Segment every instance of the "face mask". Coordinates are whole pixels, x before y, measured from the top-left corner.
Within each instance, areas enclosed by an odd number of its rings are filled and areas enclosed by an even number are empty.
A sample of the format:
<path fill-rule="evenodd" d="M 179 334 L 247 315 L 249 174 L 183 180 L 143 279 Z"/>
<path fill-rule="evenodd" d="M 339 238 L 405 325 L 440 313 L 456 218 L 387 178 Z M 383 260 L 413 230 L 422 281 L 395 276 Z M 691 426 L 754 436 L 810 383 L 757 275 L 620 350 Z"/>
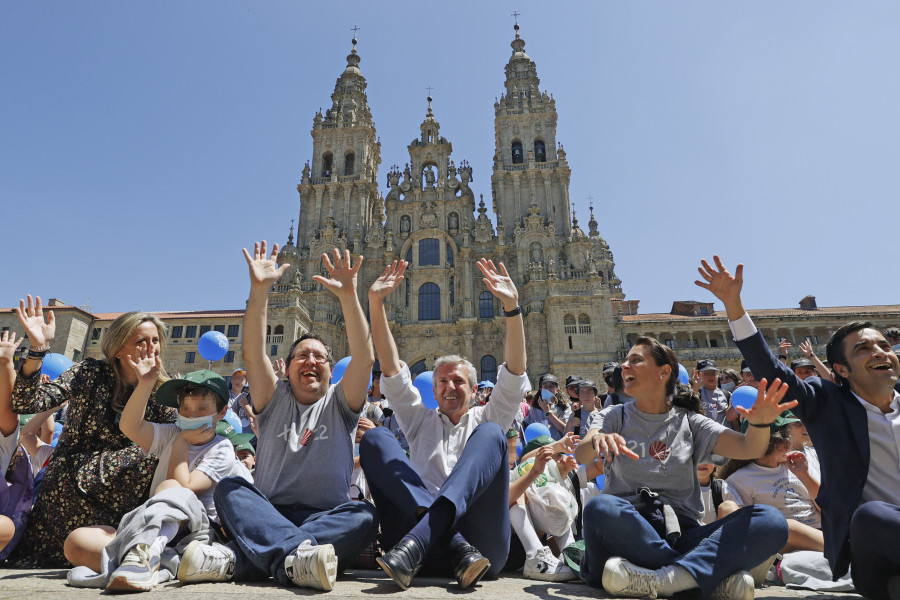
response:
<path fill-rule="evenodd" d="M 735 383 L 733 382 L 726 382 L 721 385 L 721 388 L 725 391 L 732 391 L 735 387 Z"/>
<path fill-rule="evenodd" d="M 542 399 L 553 405 L 557 402 L 554 394 L 545 389 L 541 391 L 541 395 Z"/>
<path fill-rule="evenodd" d="M 176 421 L 176 426 L 183 430 L 192 430 L 201 428 L 205 426 L 212 427 L 212 415 L 191 418 L 185 417 L 179 414 Z"/>

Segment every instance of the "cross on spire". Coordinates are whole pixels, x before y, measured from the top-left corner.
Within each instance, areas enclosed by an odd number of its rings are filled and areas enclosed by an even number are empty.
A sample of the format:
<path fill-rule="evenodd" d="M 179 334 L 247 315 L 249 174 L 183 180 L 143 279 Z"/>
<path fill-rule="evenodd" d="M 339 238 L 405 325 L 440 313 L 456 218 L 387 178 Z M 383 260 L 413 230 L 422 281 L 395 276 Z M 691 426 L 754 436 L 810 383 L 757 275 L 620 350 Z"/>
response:
<path fill-rule="evenodd" d="M 521 14 L 514 10 L 514 12 L 509 16 L 514 16 L 515 21 L 515 25 L 518 26 L 518 22 L 517 20 L 518 16 L 521 16 Z"/>
<path fill-rule="evenodd" d="M 589 202 L 589 207 L 592 208 L 593 197 L 590 195 L 588 195 L 587 198 Z"/>
<path fill-rule="evenodd" d="M 349 29 L 354 32 L 354 37 L 357 37 L 357 34 L 360 29 L 357 25 L 354 25 L 354 27 Z"/>
<path fill-rule="evenodd" d="M 432 86 L 428 86 L 425 88 L 428 92 L 428 94 L 429 98 L 432 94 L 431 93 L 434 88 Z"/>

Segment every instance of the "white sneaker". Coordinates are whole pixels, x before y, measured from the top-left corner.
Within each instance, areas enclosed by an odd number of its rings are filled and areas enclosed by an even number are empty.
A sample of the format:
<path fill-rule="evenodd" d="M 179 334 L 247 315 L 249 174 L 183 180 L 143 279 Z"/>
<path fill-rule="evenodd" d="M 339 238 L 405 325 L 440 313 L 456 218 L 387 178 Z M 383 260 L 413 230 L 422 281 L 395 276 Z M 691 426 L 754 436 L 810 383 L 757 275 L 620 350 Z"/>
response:
<path fill-rule="evenodd" d="M 711 600 L 754 600 L 754 580 L 748 571 L 741 571 L 728 577 L 716 587 L 711 596 Z"/>
<path fill-rule="evenodd" d="M 554 582 L 569 581 L 578 578 L 575 574 L 563 561 L 556 558 L 548 547 L 544 546 L 539 550 L 534 558 L 530 558 L 525 561 L 523 573 L 525 578 L 537 580 Z"/>
<path fill-rule="evenodd" d="M 659 577 L 656 571 L 639 567 L 620 557 L 614 557 L 607 560 L 602 576 L 602 585 L 607 592 L 615 596 L 643 598 L 656 598 L 659 585 Z"/>
<path fill-rule="evenodd" d="M 338 561 L 332 545 L 328 544 L 317 546 L 313 546 L 310 541 L 306 540 L 292 553 L 285 558 L 284 567 L 287 575 L 298 587 L 308 587 L 328 591 L 332 590 L 336 580 Z"/>
<path fill-rule="evenodd" d="M 148 544 L 138 544 L 131 548 L 124 557 L 121 564 L 111 575 L 105 590 L 113 592 L 135 592 L 150 591 L 158 582 L 158 573 L 160 562 L 160 556 L 152 552 Z"/>
<path fill-rule="evenodd" d="M 219 543 L 207 544 L 195 540 L 186 547 L 177 571 L 177 579 L 183 583 L 206 582 L 218 582 L 231 581 L 234 575 L 235 555 L 231 549 Z"/>

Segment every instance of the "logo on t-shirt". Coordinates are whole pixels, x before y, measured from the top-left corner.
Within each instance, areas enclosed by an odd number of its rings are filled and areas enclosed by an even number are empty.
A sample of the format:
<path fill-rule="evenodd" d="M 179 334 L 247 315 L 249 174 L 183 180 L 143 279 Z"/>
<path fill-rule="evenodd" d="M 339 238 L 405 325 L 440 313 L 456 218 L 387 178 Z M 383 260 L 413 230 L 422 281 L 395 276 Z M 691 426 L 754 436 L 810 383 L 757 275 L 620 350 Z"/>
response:
<path fill-rule="evenodd" d="M 648 450 L 651 457 L 664 462 L 670 456 L 670 450 L 664 441 L 656 441 L 651 443 Z"/>
<path fill-rule="evenodd" d="M 310 441 L 313 433 L 311 429 L 307 428 L 301 437 L 299 442 L 300 446 L 306 446 Z"/>

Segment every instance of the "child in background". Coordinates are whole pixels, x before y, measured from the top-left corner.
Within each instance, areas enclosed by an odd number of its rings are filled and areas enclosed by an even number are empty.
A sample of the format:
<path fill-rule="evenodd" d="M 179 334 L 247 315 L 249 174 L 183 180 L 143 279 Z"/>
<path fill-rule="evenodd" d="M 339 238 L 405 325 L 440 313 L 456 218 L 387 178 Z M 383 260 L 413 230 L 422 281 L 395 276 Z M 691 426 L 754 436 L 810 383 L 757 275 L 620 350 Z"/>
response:
<path fill-rule="evenodd" d="M 190 372 L 182 379 L 173 379 L 160 386 L 155 397 L 157 404 L 178 408 L 179 414 L 175 424 L 161 424 L 144 421 L 143 417 L 160 365 L 158 355 L 127 358 L 140 376 L 140 381 L 122 413 L 119 428 L 146 452 L 160 457 L 151 487 L 152 496 L 176 488 L 185 488 L 193 493 L 201 506 L 207 523 L 216 519 L 213 491 L 217 482 L 226 477 L 241 476 L 251 482 L 250 472 L 236 458 L 232 441 L 216 434 L 218 426 L 224 431 L 231 430 L 233 443 L 238 445 L 248 442 L 253 434 L 237 434 L 229 424 L 219 424 L 227 409 L 228 391 L 224 378 L 209 370 Z M 178 536 L 185 519 L 163 519 L 151 543 L 138 543 L 123 549 L 122 563 L 106 578 L 106 589 L 112 591 L 147 591 L 159 582 L 160 556 L 168 544 Z M 65 543 L 66 556 L 75 566 L 84 565 L 98 572 L 110 571 L 110 566 L 102 564 L 102 550 L 118 534 L 111 527 L 81 527 L 70 534 Z M 159 504 L 158 498 L 152 498 L 127 516 Z M 178 496 L 174 503 L 187 502 L 192 505 L 194 497 Z M 185 506 L 180 515 L 195 513 L 192 506 Z M 147 532 L 142 530 L 136 539 L 147 539 Z M 110 556 L 114 564 L 117 557 Z"/>

